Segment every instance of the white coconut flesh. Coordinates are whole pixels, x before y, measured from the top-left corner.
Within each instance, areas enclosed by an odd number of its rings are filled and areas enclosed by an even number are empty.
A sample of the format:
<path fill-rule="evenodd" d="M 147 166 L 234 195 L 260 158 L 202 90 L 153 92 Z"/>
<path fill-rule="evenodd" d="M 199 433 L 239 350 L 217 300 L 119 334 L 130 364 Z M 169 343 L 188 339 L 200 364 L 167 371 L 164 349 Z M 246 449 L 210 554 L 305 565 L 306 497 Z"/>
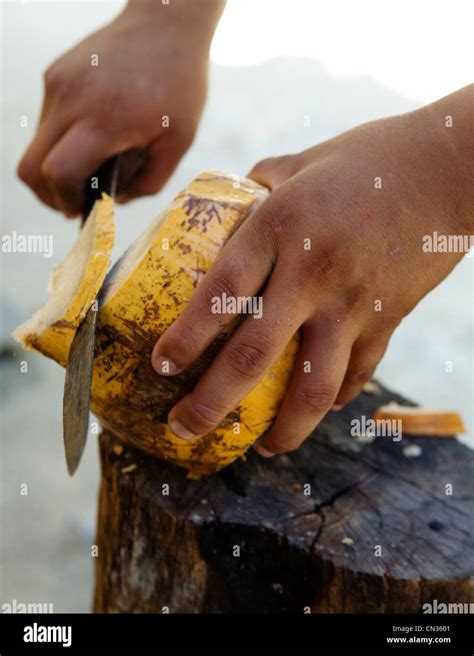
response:
<path fill-rule="evenodd" d="M 42 335 L 47 328 L 62 318 L 73 300 L 85 273 L 90 258 L 95 255 L 94 251 L 96 231 L 97 203 L 93 209 L 73 246 L 63 262 L 56 266 L 51 273 L 48 288 L 50 295 L 48 302 L 35 313 L 33 317 L 16 329 L 13 334 L 16 339 L 23 340 L 29 335 L 34 334 L 38 336 Z"/>

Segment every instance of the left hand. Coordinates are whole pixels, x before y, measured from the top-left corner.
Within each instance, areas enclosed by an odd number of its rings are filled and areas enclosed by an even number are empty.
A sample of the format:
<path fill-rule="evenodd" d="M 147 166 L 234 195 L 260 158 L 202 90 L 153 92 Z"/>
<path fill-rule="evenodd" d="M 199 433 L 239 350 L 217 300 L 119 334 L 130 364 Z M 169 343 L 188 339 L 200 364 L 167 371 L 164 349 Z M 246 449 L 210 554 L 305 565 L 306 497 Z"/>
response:
<path fill-rule="evenodd" d="M 271 195 L 228 241 L 214 265 L 201 282 L 184 312 L 156 343 L 151 360 L 159 373 L 158 356 L 174 363 L 173 374 L 185 370 L 222 331 L 222 317 L 211 313 L 211 299 L 216 296 L 244 297 L 258 294 L 263 287 L 263 318 L 244 317 L 193 391 L 179 401 L 169 413 L 169 425 L 178 436 L 188 439 L 211 431 L 261 379 L 299 328 L 302 332 L 302 343 L 287 393 L 274 424 L 255 446 L 260 455 L 268 456 L 296 449 L 332 407 L 350 403 L 373 374 L 386 349 L 392 332 L 424 295 L 442 281 L 463 255 L 459 253 L 424 253 L 422 245 L 425 234 L 456 232 L 466 220 L 468 203 L 466 181 L 456 157 L 455 144 L 449 144 L 450 134 L 435 114 L 418 112 L 367 124 L 299 154 L 265 160 L 253 168 L 249 176 L 274 190 Z"/>

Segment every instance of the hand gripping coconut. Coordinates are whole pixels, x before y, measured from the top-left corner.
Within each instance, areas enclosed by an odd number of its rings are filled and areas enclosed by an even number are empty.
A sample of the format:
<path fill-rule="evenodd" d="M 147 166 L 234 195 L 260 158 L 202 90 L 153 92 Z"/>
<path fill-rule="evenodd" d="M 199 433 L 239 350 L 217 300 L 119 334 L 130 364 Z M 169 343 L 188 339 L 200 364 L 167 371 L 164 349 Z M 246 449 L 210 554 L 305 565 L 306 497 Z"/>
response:
<path fill-rule="evenodd" d="M 16 329 L 13 336 L 26 347 L 36 350 L 66 366 L 70 347 L 76 330 L 102 284 L 96 336 L 92 389 L 92 409 L 103 425 L 122 441 L 187 469 L 191 476 L 214 473 L 244 454 L 247 448 L 268 429 L 284 396 L 298 347 L 298 336 L 294 337 L 280 357 L 261 381 L 222 422 L 215 430 L 192 441 L 183 440 L 173 435 L 166 422 L 168 413 L 175 403 L 193 388 L 235 326 L 235 321 L 188 370 L 174 377 L 159 376 L 151 367 L 150 356 L 155 342 L 180 314 L 227 240 L 252 211 L 266 198 L 269 191 L 251 180 L 219 172 L 210 171 L 198 175 L 117 262 L 105 278 L 114 236 L 113 200 L 106 196 L 96 202 L 91 216 L 66 260 L 52 272 L 51 299 L 32 319 Z"/>

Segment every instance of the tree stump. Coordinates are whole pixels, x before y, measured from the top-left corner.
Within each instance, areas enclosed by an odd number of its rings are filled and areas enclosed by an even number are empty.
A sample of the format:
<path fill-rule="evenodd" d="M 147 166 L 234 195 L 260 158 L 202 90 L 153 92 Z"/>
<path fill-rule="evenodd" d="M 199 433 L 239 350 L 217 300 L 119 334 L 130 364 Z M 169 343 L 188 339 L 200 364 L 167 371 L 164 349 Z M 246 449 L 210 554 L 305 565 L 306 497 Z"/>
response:
<path fill-rule="evenodd" d="M 230 612 L 422 612 L 426 602 L 463 603 L 474 602 L 473 572 L 474 526 L 474 453 L 454 439 L 421 437 L 398 440 L 379 436 L 370 444 L 350 436 L 351 419 L 372 416 L 374 409 L 390 401 L 413 405 L 398 395 L 376 385 L 375 393 L 364 393 L 340 413 L 330 413 L 313 435 L 294 453 L 265 460 L 250 449 L 246 461 L 238 461 L 218 474 L 195 481 L 187 479 L 184 470 L 125 446 L 107 431 L 100 438 L 102 473 L 99 504 L 96 573 L 94 612 L 187 613 Z M 407 457 L 405 446 L 416 444 L 423 450 L 418 457 Z"/>

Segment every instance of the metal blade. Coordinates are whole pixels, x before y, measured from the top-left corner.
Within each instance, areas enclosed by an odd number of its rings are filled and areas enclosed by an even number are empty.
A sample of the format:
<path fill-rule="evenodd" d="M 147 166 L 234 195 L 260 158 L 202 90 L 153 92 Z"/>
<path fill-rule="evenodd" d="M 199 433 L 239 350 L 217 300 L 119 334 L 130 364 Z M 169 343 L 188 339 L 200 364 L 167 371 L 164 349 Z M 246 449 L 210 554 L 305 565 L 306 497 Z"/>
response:
<path fill-rule="evenodd" d="M 72 477 L 78 467 L 87 439 L 88 428 L 95 341 L 95 331 L 98 311 L 92 306 L 87 313 L 85 318 L 79 326 L 71 346 L 66 372 L 63 405 L 63 430 L 66 460 L 69 473 Z"/>
<path fill-rule="evenodd" d="M 98 309 L 98 304 L 94 302 L 77 330 L 71 346 L 66 372 L 63 402 L 63 433 L 67 466 L 70 476 L 74 474 L 78 466 L 86 443 L 88 430 L 94 355 L 95 337 Z M 89 181 L 85 189 L 85 196 L 83 224 L 87 218 L 96 200 L 101 197 L 102 191 L 114 195 L 118 172 L 119 157 L 114 157 L 106 162 Z"/>

